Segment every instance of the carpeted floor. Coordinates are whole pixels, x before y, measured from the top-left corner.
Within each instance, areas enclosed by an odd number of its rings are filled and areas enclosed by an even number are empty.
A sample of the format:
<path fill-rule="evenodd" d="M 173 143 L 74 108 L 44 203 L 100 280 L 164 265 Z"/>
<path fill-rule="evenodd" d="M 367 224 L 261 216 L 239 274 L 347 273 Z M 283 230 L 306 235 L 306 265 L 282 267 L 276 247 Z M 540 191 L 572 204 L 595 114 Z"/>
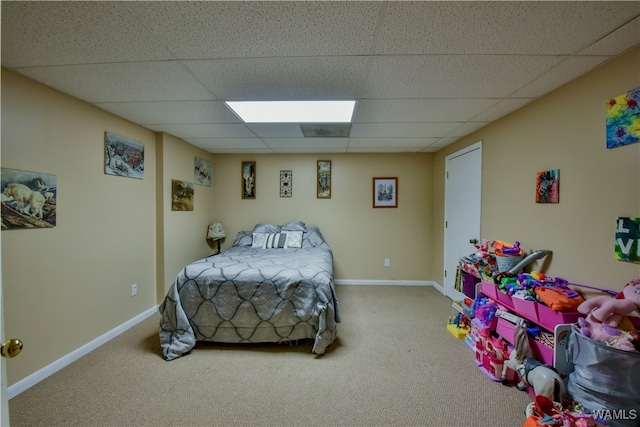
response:
<path fill-rule="evenodd" d="M 527 394 L 488 379 L 474 364 L 472 351 L 464 342 L 453 337 L 446 329 L 447 318 L 452 314 L 451 301 L 430 287 L 359 286 L 337 286 L 343 321 L 339 326 L 338 339 L 322 357 L 311 354 L 311 342 L 302 342 L 295 346 L 274 344 L 258 345 L 200 344 L 188 355 L 170 362 L 163 360 L 157 335 L 159 315 L 155 315 L 9 401 L 11 426 L 433 426 L 521 426 L 524 420 L 524 409 L 531 400 Z"/>

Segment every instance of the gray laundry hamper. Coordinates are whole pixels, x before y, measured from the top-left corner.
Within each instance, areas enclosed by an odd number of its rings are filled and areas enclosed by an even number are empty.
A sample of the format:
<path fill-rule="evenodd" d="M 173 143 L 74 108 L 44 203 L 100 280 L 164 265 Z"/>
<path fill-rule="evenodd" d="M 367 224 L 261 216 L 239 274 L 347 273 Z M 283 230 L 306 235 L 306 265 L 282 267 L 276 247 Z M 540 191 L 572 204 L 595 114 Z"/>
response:
<path fill-rule="evenodd" d="M 567 361 L 573 364 L 573 370 L 569 376 L 567 388 L 574 401 L 581 402 L 589 412 L 598 413 L 602 411 L 611 416 L 603 418 L 609 427 L 625 426 L 640 427 L 640 353 L 631 352 L 615 349 L 585 336 L 573 326 L 567 341 Z"/>

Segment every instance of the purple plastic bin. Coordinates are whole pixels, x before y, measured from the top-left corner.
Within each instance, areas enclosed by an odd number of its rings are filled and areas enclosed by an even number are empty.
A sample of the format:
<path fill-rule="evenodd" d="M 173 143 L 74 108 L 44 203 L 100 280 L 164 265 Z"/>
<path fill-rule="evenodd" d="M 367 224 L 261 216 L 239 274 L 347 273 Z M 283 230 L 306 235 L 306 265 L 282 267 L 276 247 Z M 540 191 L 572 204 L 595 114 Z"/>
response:
<path fill-rule="evenodd" d="M 462 270 L 461 269 L 462 279 L 462 290 L 464 295 L 472 299 L 474 299 L 476 295 L 476 284 L 481 280 L 471 274 Z"/>

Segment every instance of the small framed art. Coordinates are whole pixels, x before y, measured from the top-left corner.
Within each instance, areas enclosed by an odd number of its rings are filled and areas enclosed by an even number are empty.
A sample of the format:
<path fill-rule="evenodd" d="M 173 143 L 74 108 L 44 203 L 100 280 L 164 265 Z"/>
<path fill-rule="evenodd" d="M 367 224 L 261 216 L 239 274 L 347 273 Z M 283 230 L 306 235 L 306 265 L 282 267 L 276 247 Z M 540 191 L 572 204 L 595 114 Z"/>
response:
<path fill-rule="evenodd" d="M 535 203 L 559 203 L 559 169 L 555 169 L 536 173 L 536 188 Z"/>
<path fill-rule="evenodd" d="M 292 198 L 292 170 L 280 170 L 280 197 L 288 198 Z"/>
<path fill-rule="evenodd" d="M 398 204 L 398 177 L 373 177 L 373 208 L 397 208 Z"/>
<path fill-rule="evenodd" d="M 256 161 L 243 161 L 241 165 L 242 195 L 242 199 L 256 199 Z"/>
<path fill-rule="evenodd" d="M 331 160 L 318 160 L 317 163 L 317 198 L 326 199 L 331 199 Z"/>

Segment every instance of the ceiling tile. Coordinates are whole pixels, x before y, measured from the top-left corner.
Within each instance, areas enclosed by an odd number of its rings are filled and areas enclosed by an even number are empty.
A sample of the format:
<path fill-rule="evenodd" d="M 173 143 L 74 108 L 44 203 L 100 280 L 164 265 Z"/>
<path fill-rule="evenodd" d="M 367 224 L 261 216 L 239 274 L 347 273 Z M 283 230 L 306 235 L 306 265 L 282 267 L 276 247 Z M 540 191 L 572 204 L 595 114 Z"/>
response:
<path fill-rule="evenodd" d="M 252 123 L 246 125 L 256 136 L 263 138 L 302 138 L 303 134 L 299 124 L 289 123 Z"/>
<path fill-rule="evenodd" d="M 594 68 L 599 64 L 609 59 L 609 57 L 603 56 L 578 56 L 567 58 L 562 62 L 547 71 L 537 79 L 510 95 L 514 97 L 526 97 L 533 98 L 541 96 L 567 83 Z"/>
<path fill-rule="evenodd" d="M 469 120 L 497 103 L 499 99 L 379 99 L 371 100 L 367 99 L 359 101 L 357 110 L 354 115 L 354 123 L 374 123 L 378 122 L 389 123 L 436 122 L 455 122 Z"/>
<path fill-rule="evenodd" d="M 353 123 L 351 131 L 350 138 L 410 138 L 433 137 L 440 137 L 445 135 L 460 126 L 460 122 L 440 122 L 436 123 Z"/>
<path fill-rule="evenodd" d="M 189 138 L 252 138 L 256 136 L 243 124 L 168 124 L 164 125 L 150 125 L 151 128 L 157 131 L 165 132 L 184 139 Z"/>
<path fill-rule="evenodd" d="M 238 152 L 246 152 L 252 150 L 260 150 L 258 152 L 271 152 L 271 149 L 264 144 L 261 139 L 257 138 L 195 138 L 190 137 L 182 139 L 196 146 L 206 150 L 212 150 L 216 152 L 220 150 L 238 150 Z"/>
<path fill-rule="evenodd" d="M 349 148 L 381 148 L 385 147 L 402 148 L 420 148 L 428 146 L 438 140 L 440 138 L 429 138 L 426 137 L 422 138 L 349 138 Z"/>
<path fill-rule="evenodd" d="M 162 42 L 177 55 L 183 58 L 205 59 L 210 58 L 274 57 L 330 55 L 328 56 L 362 54 L 371 46 L 377 26 L 380 4 L 365 2 L 173 2 L 133 2 L 129 7 Z"/>
<path fill-rule="evenodd" d="M 175 62 L 136 62 L 128 63 L 73 65 L 48 67 L 35 67 L 21 68 L 17 71 L 37 81 L 88 102 L 166 101 L 171 100 L 197 100 L 212 99 L 212 96 L 205 87 L 196 80 L 182 64 Z"/>
<path fill-rule="evenodd" d="M 534 2 L 391 2 L 387 4 L 376 51 L 380 54 L 471 54 L 560 55 L 574 53 L 577 47 L 585 47 L 609 33 L 610 29 L 623 25 L 630 15 L 640 14 L 639 2 L 571 2 L 550 1 Z"/>
<path fill-rule="evenodd" d="M 146 30 L 139 20 L 128 11 L 124 2 L 94 1 L 62 2 L 8 1 L 2 3 L 2 66 L 9 67 L 42 66 L 72 64 L 163 60 L 173 59 L 172 54 L 162 43 L 158 43 Z"/>
<path fill-rule="evenodd" d="M 364 77 L 368 71 L 368 59 L 361 57 L 281 57 L 277 58 L 253 58 L 218 60 L 184 61 L 185 66 L 218 98 L 226 100 L 295 100 L 352 99 L 364 96 Z"/>
<path fill-rule="evenodd" d="M 160 124 L 233 123 L 243 123 L 240 119 L 227 108 L 222 101 L 157 101 L 153 102 L 123 102 L 95 103 L 98 107 L 129 120 L 143 125 Z"/>
<path fill-rule="evenodd" d="M 285 149 L 302 148 L 304 149 L 312 147 L 328 149 L 346 149 L 349 142 L 349 138 L 263 138 L 265 144 L 271 148 L 276 149 Z"/>
<path fill-rule="evenodd" d="M 638 44 L 640 36 L 640 16 L 627 24 L 614 31 L 586 48 L 578 53 L 580 55 L 616 55 L 629 49 Z M 636 2 L 636 4 L 640 9 L 640 2 Z"/>

